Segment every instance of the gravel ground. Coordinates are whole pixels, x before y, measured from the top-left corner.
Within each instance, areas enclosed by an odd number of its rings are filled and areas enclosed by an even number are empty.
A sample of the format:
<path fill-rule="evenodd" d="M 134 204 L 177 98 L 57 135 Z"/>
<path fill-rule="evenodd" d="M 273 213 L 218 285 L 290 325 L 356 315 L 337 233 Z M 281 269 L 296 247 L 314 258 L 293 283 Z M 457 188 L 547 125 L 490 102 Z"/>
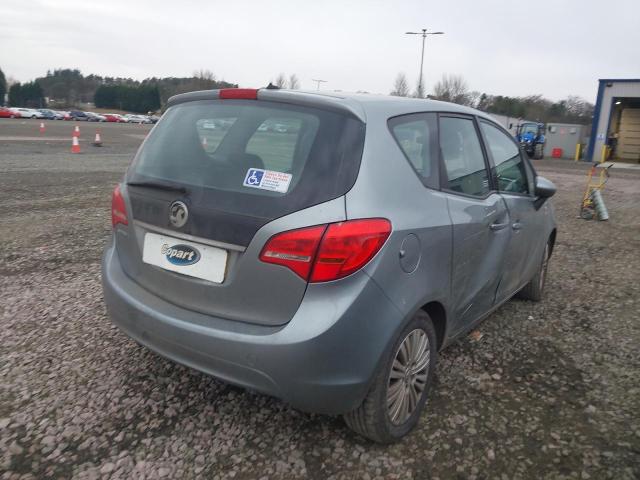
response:
<path fill-rule="evenodd" d="M 35 136 L 36 123 L 0 122 L 0 328 L 0 478 L 314 478 L 417 478 L 529 478 L 632 479 L 640 476 L 640 172 L 616 169 L 604 195 L 611 214 L 610 222 L 587 222 L 576 218 L 587 166 L 560 161 L 537 162 L 539 171 L 557 183 L 558 242 L 551 263 L 545 301 L 536 303 L 512 300 L 481 324 L 477 334 L 462 339 L 441 354 L 436 383 L 418 429 L 401 443 L 385 447 L 371 444 L 347 430 L 340 418 L 299 413 L 276 399 L 238 389 L 161 358 L 134 343 L 112 326 L 105 314 L 100 285 L 99 258 L 110 231 L 109 208 L 111 188 L 121 176 L 148 127 L 120 125 L 104 127 L 102 150 L 84 145 L 82 155 L 68 155 L 69 144 L 55 140 L 8 140 L 16 136 Z M 71 124 L 48 122 L 47 136 L 68 137 Z"/>

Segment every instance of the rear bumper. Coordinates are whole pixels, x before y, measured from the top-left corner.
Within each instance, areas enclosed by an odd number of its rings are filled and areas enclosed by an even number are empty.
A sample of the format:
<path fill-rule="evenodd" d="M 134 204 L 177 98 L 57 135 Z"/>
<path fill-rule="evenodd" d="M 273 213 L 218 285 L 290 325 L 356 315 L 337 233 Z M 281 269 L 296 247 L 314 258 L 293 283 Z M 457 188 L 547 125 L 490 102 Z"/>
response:
<path fill-rule="evenodd" d="M 329 414 L 340 414 L 355 409 L 363 400 L 379 361 L 403 321 L 403 316 L 378 287 L 363 271 L 337 282 L 310 285 L 296 314 L 290 322 L 280 327 L 261 326 L 218 318 L 188 310 L 167 302 L 145 290 L 123 272 L 115 249 L 111 244 L 106 250 L 103 259 L 102 278 L 105 301 L 112 322 L 137 342 L 172 360 L 226 381 L 280 398 L 299 410 Z"/>

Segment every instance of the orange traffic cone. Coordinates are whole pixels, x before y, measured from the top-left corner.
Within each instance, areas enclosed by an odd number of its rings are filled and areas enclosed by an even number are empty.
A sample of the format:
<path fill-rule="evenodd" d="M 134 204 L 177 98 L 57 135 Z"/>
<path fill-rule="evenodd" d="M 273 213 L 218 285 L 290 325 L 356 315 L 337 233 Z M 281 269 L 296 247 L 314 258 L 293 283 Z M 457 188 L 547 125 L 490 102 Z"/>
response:
<path fill-rule="evenodd" d="M 45 126 L 44 122 L 41 122 L 40 125 L 39 130 L 41 134 L 45 133 Z"/>
<path fill-rule="evenodd" d="M 74 137 L 79 137 L 80 135 L 80 131 L 79 126 L 76 125 L 74 129 L 73 136 Z"/>
<path fill-rule="evenodd" d="M 80 153 L 80 146 L 79 142 L 78 137 L 74 135 L 72 138 L 72 144 L 71 153 L 78 154 L 76 153 Z"/>
<path fill-rule="evenodd" d="M 95 140 L 94 138 L 93 146 L 100 147 L 102 146 L 101 135 L 100 137 L 99 129 L 96 129 Z"/>

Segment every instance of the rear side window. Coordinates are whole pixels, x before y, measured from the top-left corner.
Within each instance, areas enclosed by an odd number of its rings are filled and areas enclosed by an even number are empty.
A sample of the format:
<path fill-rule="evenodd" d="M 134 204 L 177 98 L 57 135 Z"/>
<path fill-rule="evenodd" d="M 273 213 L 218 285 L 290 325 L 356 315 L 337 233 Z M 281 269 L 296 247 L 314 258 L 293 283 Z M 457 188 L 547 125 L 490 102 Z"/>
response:
<path fill-rule="evenodd" d="M 223 212 L 261 218 L 266 221 L 337 197 L 347 192 L 354 183 L 359 168 L 364 140 L 365 125 L 358 119 L 339 112 L 275 102 L 252 100 L 211 100 L 190 101 L 169 108 L 141 147 L 128 174 L 127 182 L 161 181 L 186 187 L 189 196 L 203 205 Z"/>
<path fill-rule="evenodd" d="M 481 145 L 472 119 L 458 117 L 440 117 L 440 146 L 448 183 L 447 188 L 451 191 L 474 196 L 486 196 L 490 191 L 488 174 Z"/>
<path fill-rule="evenodd" d="M 389 127 L 394 138 L 407 159 L 426 187 L 438 188 L 437 137 L 437 118 L 435 113 L 425 113 L 400 116 L 389 120 Z"/>
<path fill-rule="evenodd" d="M 512 139 L 506 134 L 494 126 L 481 120 L 480 124 L 495 166 L 495 172 L 499 191 L 525 194 L 529 193 L 527 176 L 524 162 L 520 154 L 520 150 Z"/>

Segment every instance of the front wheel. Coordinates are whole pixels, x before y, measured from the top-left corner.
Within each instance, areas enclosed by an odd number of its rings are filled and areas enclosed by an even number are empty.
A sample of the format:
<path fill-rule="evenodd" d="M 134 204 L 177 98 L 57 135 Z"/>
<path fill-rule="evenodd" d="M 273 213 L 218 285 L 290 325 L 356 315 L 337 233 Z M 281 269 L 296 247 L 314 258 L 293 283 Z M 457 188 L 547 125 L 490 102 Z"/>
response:
<path fill-rule="evenodd" d="M 543 159 L 544 156 L 543 151 L 543 145 L 541 144 L 536 144 L 535 146 L 534 155 L 534 159 Z"/>
<path fill-rule="evenodd" d="M 353 430 L 364 437 L 379 443 L 392 443 L 399 440 L 413 429 L 418 422 L 425 403 L 435 370 L 437 359 L 437 342 L 434 326 L 428 314 L 420 309 L 403 330 L 381 363 L 369 391 L 362 404 L 355 410 L 344 415 L 345 423 Z"/>

